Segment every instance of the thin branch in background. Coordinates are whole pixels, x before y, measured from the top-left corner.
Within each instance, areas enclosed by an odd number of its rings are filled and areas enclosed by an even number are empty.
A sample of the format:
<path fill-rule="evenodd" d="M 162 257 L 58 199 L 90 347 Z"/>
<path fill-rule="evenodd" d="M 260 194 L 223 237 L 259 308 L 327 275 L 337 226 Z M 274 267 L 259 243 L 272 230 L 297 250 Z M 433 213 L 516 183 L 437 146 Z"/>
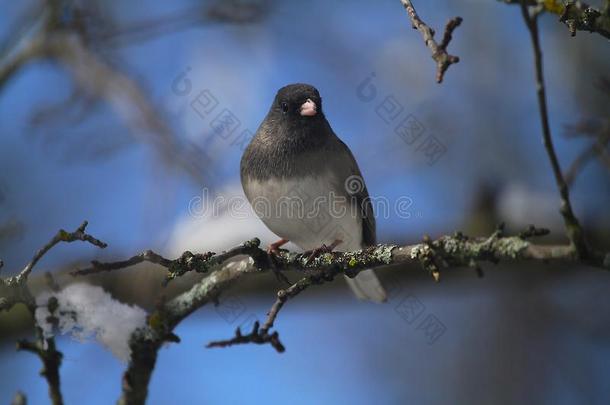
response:
<path fill-rule="evenodd" d="M 47 252 L 61 242 L 83 241 L 101 248 L 106 248 L 105 243 L 85 232 L 88 222 L 84 221 L 75 231 L 71 232 L 61 230 L 47 243 L 37 251 L 30 262 L 16 275 L 6 279 L 0 278 L 0 312 L 9 310 L 18 303 L 24 304 L 34 320 L 36 337 L 35 341 L 22 340 L 17 343 L 17 350 L 27 351 L 36 354 L 44 364 L 40 374 L 46 379 L 51 400 L 54 405 L 64 404 L 61 392 L 59 370 L 62 358 L 62 353 L 56 349 L 55 339 L 45 337 L 42 330 L 36 322 L 35 314 L 37 306 L 34 298 L 27 285 L 27 281 L 34 267 Z M 50 315 L 46 320 L 57 325 L 59 321 L 55 314 L 58 308 L 57 298 L 51 296 L 46 305 Z M 48 272 L 45 276 L 49 289 L 56 290 L 58 286 L 52 276 Z"/>
<path fill-rule="evenodd" d="M 567 184 L 571 186 L 574 182 L 576 177 L 582 170 L 585 165 L 591 160 L 596 157 L 610 171 L 610 154 L 608 151 L 608 144 L 610 140 L 610 131 L 607 135 L 598 139 L 577 156 L 566 172 L 565 177 Z"/>
<path fill-rule="evenodd" d="M 31 352 L 39 357 L 43 364 L 40 374 L 47 380 L 49 391 L 49 396 L 53 405 L 63 405 L 63 399 L 61 389 L 59 370 L 63 354 L 56 349 L 56 344 L 54 338 L 50 338 L 35 343 L 24 340 L 17 342 L 17 350 Z"/>
<path fill-rule="evenodd" d="M 201 4 L 175 13 L 170 15 L 129 23 L 115 29 L 99 33 L 92 38 L 93 41 L 99 41 L 106 45 L 110 44 L 122 46 L 134 40 L 140 41 L 199 26 L 208 23 L 219 23 L 246 24 L 260 22 L 269 11 L 270 1 L 266 0 L 245 3 L 241 1 L 219 0 L 204 9 Z"/>
<path fill-rule="evenodd" d="M 70 243 L 76 241 L 82 241 L 87 242 L 102 249 L 108 246 L 103 242 L 86 233 L 85 230 L 89 222 L 85 221 L 73 232 L 68 232 L 62 229 L 45 245 L 41 249 L 37 251 L 33 258 L 18 275 L 10 278 L 5 282 L 9 285 L 16 284 L 20 284 L 26 281 L 33 268 L 46 253 L 57 244 L 61 242 Z"/>
<path fill-rule="evenodd" d="M 592 145 L 583 151 L 576 157 L 568 168 L 565 173 L 565 180 L 567 184 L 571 187 L 574 183 L 577 176 L 583 169 L 586 164 L 595 157 L 596 153 L 596 145 Z"/>
<path fill-rule="evenodd" d="M 543 143 L 549 157 L 556 183 L 559 191 L 561 202 L 560 211 L 564 221 L 566 232 L 575 253 L 578 257 L 585 258 L 589 257 L 589 249 L 581 226 L 572 209 L 569 193 L 569 189 L 564 177 L 554 148 L 549 121 L 545 87 L 544 78 L 542 53 L 540 45 L 538 27 L 538 13 L 531 14 L 526 3 L 526 0 L 522 0 L 521 6 L 522 16 L 530 34 L 534 53 L 536 84 L 537 95 L 542 129 Z"/>
<path fill-rule="evenodd" d="M 140 84 L 131 77 L 110 64 L 96 51 L 95 34 L 87 31 L 87 21 L 81 19 L 87 14 L 76 5 L 67 5 L 62 2 L 45 2 L 42 12 L 34 14 L 39 20 L 31 24 L 34 28 L 16 40 L 7 41 L 5 45 L 7 57 L 0 59 L 0 91 L 23 67 L 32 62 L 43 60 L 51 60 L 64 67 L 74 82 L 76 91 L 85 94 L 93 100 L 103 100 L 109 104 L 128 126 L 133 137 L 153 146 L 167 164 L 180 168 L 199 184 L 203 182 L 213 183 L 213 174 L 209 173 L 211 159 L 203 149 L 193 142 L 183 139 L 177 135 L 164 119 L 164 114 L 151 102 L 151 98 Z M 66 13 L 71 13 L 74 17 L 65 22 L 61 16 Z"/>
<path fill-rule="evenodd" d="M 576 177 L 582 170 L 589 161 L 595 158 L 610 171 L 610 118 L 594 118 L 582 119 L 574 125 L 565 125 L 565 136 L 572 138 L 576 137 L 585 138 L 592 140 L 591 144 L 576 157 L 566 172 L 565 176 L 567 184 L 572 185 Z M 610 96 L 610 81 L 606 78 L 601 78 L 597 87 L 605 95 Z"/>
<path fill-rule="evenodd" d="M 459 62 L 459 57 L 451 55 L 447 52 L 447 48 L 452 38 L 453 31 L 462 23 L 462 17 L 454 17 L 447 22 L 441 43 L 439 45 L 434 39 L 435 31 L 423 22 L 418 15 L 411 1 L 409 0 L 401 0 L 402 5 L 406 10 L 412 23 L 414 29 L 417 29 L 421 33 L 426 45 L 430 50 L 433 58 L 437 65 L 437 70 L 436 79 L 437 83 L 441 83 L 445 73 L 449 66 Z"/>

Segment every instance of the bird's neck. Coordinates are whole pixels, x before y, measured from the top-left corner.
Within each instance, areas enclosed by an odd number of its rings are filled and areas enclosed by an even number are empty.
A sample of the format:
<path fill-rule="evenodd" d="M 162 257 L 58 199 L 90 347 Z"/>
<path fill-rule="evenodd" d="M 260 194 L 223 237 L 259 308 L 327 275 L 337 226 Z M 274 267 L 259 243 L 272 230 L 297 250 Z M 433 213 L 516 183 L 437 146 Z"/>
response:
<path fill-rule="evenodd" d="M 267 152 L 274 153 L 278 153 L 284 156 L 292 156 L 315 151 L 324 148 L 332 138 L 333 134 L 332 130 L 323 116 L 322 116 L 305 123 L 300 122 L 284 125 L 275 125 L 264 128 L 259 132 L 260 140 Z"/>
<path fill-rule="evenodd" d="M 247 149 L 242 160 L 242 175 L 261 180 L 271 177 L 297 177 L 302 176 L 311 171 L 312 166 L 320 165 L 320 152 L 325 150 L 332 149 L 336 142 L 336 137 L 328 124 L 323 120 L 319 123 L 292 128 L 288 126 L 273 125 L 272 120 L 265 120 L 272 124 L 260 128 L 251 144 Z"/>

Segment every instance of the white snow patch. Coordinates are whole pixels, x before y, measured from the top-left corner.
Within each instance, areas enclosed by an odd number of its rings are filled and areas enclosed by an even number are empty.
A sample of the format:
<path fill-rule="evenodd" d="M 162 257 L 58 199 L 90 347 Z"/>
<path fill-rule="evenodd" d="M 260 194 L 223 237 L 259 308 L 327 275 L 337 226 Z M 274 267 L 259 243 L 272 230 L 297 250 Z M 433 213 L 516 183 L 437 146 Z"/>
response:
<path fill-rule="evenodd" d="M 38 325 L 42 328 L 45 336 L 50 337 L 56 333 L 65 334 L 69 333 L 73 338 L 83 340 L 92 336 L 105 346 L 118 358 L 124 361 L 128 361 L 130 356 L 129 341 L 132 332 L 137 328 L 145 325 L 147 314 L 142 308 L 122 303 L 116 300 L 100 287 L 82 283 L 76 283 L 67 286 L 58 293 L 45 292 L 37 297 L 38 307 L 35 314 Z M 50 314 L 46 306 L 50 296 L 56 296 L 59 306 L 54 315 L 59 319 L 58 330 L 53 330 L 53 326 L 46 320 Z"/>

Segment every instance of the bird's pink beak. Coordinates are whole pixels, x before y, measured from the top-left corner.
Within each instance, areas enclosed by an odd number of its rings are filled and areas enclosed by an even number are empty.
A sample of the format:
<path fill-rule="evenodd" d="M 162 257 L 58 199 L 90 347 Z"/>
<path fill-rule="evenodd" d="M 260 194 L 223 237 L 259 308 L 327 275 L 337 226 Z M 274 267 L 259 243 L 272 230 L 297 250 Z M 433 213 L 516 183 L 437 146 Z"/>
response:
<path fill-rule="evenodd" d="M 301 105 L 300 110 L 300 115 L 303 116 L 315 116 L 317 112 L 317 107 L 315 103 L 310 99 L 308 99 Z"/>

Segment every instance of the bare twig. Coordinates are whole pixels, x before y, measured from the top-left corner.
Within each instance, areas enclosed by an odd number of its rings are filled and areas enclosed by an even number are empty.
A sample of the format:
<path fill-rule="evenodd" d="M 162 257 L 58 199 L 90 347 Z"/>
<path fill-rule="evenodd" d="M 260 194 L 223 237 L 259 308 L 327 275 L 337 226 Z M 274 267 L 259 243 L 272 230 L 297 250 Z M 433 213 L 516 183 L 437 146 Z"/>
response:
<path fill-rule="evenodd" d="M 499 0 L 508 4 L 525 4 L 536 8 L 537 12 L 548 12 L 559 16 L 559 21 L 567 25 L 570 32 L 571 36 L 575 36 L 577 31 L 583 31 L 594 32 L 610 39 L 610 2 L 606 0 L 599 10 L 580 0 L 571 0 L 567 1 L 561 0 Z"/>
<path fill-rule="evenodd" d="M 584 119 L 574 125 L 566 126 L 568 136 L 582 136 L 593 139 L 593 143 L 580 153 L 572 163 L 565 174 L 566 182 L 571 185 L 584 166 L 595 156 L 601 164 L 605 165 L 610 171 L 610 154 L 608 148 L 610 141 L 610 120 Z M 603 79 L 600 85 L 604 85 Z"/>
<path fill-rule="evenodd" d="M 35 343 L 24 340 L 19 341 L 17 344 L 17 350 L 26 351 L 36 354 L 39 357 L 43 364 L 43 368 L 41 369 L 40 373 L 47 381 L 49 389 L 49 394 L 51 401 L 54 405 L 61 405 L 63 402 L 60 386 L 60 382 L 59 369 L 61 365 L 62 353 L 57 350 L 54 338 L 44 339 L 44 343 L 39 342 Z"/>
<path fill-rule="evenodd" d="M 588 246 L 581 227 L 578 220 L 573 212 L 570 199 L 568 186 L 563 176 L 562 172 L 554 147 L 549 122 L 545 88 L 542 55 L 539 38 L 538 28 L 537 13 L 531 15 L 525 0 L 523 0 L 521 7 L 522 15 L 530 34 L 534 53 L 535 65 L 536 85 L 540 116 L 542 127 L 543 142 L 549 158 L 561 199 L 561 204 L 560 211 L 563 217 L 567 235 L 575 252 L 580 257 L 585 258 L 589 255 Z"/>
<path fill-rule="evenodd" d="M 418 15 L 411 1 L 409 0 L 400 0 L 407 12 L 414 28 L 420 32 L 425 42 L 425 44 L 430 50 L 437 66 L 436 82 L 441 83 L 445 73 L 451 64 L 459 63 L 459 57 L 451 55 L 447 52 L 447 48 L 452 38 L 453 31 L 462 23 L 462 17 L 454 17 L 447 22 L 441 43 L 439 45 L 434 39 L 435 31 L 423 22 Z"/>
<path fill-rule="evenodd" d="M 254 23 L 260 21 L 268 11 L 268 1 L 250 2 L 220 0 L 206 8 L 201 4 L 164 16 L 122 25 L 113 30 L 105 31 L 95 36 L 93 40 L 120 45 L 124 45 L 134 40 L 146 40 L 162 35 L 194 27 L 201 26 L 207 23 L 224 23 L 241 24 Z"/>
<path fill-rule="evenodd" d="M 27 280 L 33 269 L 38 262 L 48 251 L 61 242 L 84 241 L 101 248 L 106 248 L 105 243 L 85 232 L 88 223 L 84 221 L 73 233 L 61 229 L 48 243 L 38 250 L 30 262 L 17 275 L 4 279 L 0 278 L 0 312 L 10 310 L 14 305 L 21 303 L 25 305 L 34 319 L 37 305 L 27 285 Z M 45 338 L 41 329 L 36 323 L 36 342 L 22 340 L 17 343 L 17 349 L 34 353 L 40 358 L 43 364 L 41 374 L 47 381 L 51 400 L 54 405 L 59 405 L 63 404 L 60 386 L 59 368 L 61 364 L 62 354 L 57 350 L 54 338 Z M 54 313 L 58 307 L 58 303 L 56 297 L 51 297 L 47 303 L 47 307 L 50 313 L 49 321 L 54 322 Z M 52 289 L 59 288 L 48 272 L 46 276 L 48 285 Z"/>
<path fill-rule="evenodd" d="M 287 300 L 294 297 L 316 282 L 314 280 L 318 279 L 317 284 L 320 284 L 319 275 L 314 276 L 308 276 L 300 280 L 286 289 L 279 290 L 277 294 L 277 298 L 275 302 L 268 313 L 266 321 L 260 329 L 258 321 L 254 324 L 252 332 L 246 335 L 242 335 L 240 328 L 238 327 L 233 338 L 229 339 L 210 342 L 206 347 L 210 348 L 217 347 L 226 347 L 238 344 L 244 344 L 249 343 L 262 344 L 269 343 L 275 348 L 278 353 L 284 352 L 285 348 L 279 339 L 279 333 L 276 331 L 270 334 L 269 331 L 273 326 L 276 318 Z M 328 280 L 332 280 L 335 275 L 329 275 Z"/>
<path fill-rule="evenodd" d="M 168 268 L 172 262 L 171 260 L 167 259 L 151 250 L 147 250 L 126 260 L 114 262 L 103 263 L 95 260 L 91 262 L 91 267 L 83 269 L 79 269 L 69 273 L 73 276 L 77 276 L 93 274 L 126 268 L 143 262 L 155 263 Z"/>
<path fill-rule="evenodd" d="M 54 337 L 49 338 L 45 338 L 40 327 L 36 326 L 37 339 L 35 343 L 25 340 L 18 341 L 16 346 L 17 350 L 30 352 L 36 354 L 40 359 L 43 365 L 40 373 L 47 381 L 51 401 L 53 405 L 63 405 L 63 398 L 61 392 L 59 369 L 61 365 L 63 354 L 57 350 Z M 55 316 L 58 306 L 58 300 L 54 297 L 50 297 L 47 305 L 50 315 L 48 321 L 55 324 L 59 321 Z"/>
<path fill-rule="evenodd" d="M 227 347 L 239 344 L 246 344 L 250 343 L 257 344 L 269 344 L 279 353 L 285 352 L 285 348 L 280 341 L 278 332 L 274 332 L 269 334 L 267 330 L 260 329 L 258 321 L 254 323 L 253 329 L 249 334 L 243 335 L 239 327 L 237 329 L 233 338 L 226 340 L 215 341 L 211 342 L 206 345 L 207 348 L 222 347 Z"/>
<path fill-rule="evenodd" d="M 213 252 L 208 252 L 201 254 L 194 254 L 189 251 L 185 251 L 179 258 L 172 260 L 166 258 L 150 250 L 145 251 L 126 260 L 120 261 L 103 263 L 96 261 L 91 261 L 91 267 L 77 270 L 69 273 L 74 276 L 80 276 L 122 269 L 145 261 L 158 264 L 168 269 L 168 273 L 165 282 L 166 284 L 170 281 L 187 273 L 192 271 L 204 273 L 222 264 L 228 260 L 237 256 L 247 255 L 258 261 L 267 258 L 266 253 L 262 251 L 258 248 L 260 241 L 256 238 L 220 254 Z"/>
<path fill-rule="evenodd" d="M 594 157 L 598 157 L 599 161 L 610 169 L 610 157 L 605 147 L 596 142 L 588 147 L 577 156 L 572 163 L 566 172 L 565 177 L 566 183 L 571 186 L 574 182 L 577 176 L 585 165 L 587 163 Z"/>
<path fill-rule="evenodd" d="M 61 242 L 65 242 L 70 243 L 76 241 L 82 241 L 87 242 L 100 248 L 105 248 L 107 245 L 103 242 L 84 232 L 89 222 L 85 221 L 73 232 L 68 232 L 62 229 L 45 245 L 38 251 L 36 253 L 33 258 L 19 274 L 6 280 L 6 285 L 11 285 L 24 283 L 34 267 L 43 256 L 52 248 L 57 244 Z"/>

